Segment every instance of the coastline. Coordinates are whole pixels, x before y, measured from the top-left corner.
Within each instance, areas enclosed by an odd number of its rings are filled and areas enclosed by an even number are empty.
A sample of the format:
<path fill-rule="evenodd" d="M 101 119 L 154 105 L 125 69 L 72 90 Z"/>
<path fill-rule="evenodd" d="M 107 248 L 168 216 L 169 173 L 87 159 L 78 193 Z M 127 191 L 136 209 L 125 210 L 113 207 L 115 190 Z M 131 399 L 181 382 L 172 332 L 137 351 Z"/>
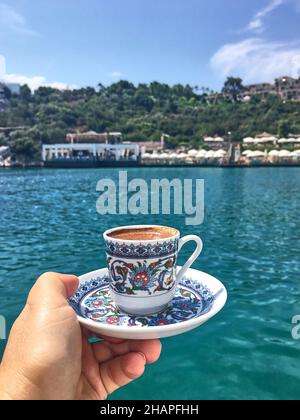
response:
<path fill-rule="evenodd" d="M 168 164 L 170 165 L 156 163 L 154 164 L 147 164 L 139 163 L 133 164 L 129 166 L 123 164 L 119 162 L 118 165 L 100 165 L 96 166 L 90 165 L 65 165 L 63 164 L 50 166 L 42 164 L 15 165 L 5 166 L 1 166 L 0 169 L 5 169 L 9 170 L 14 169 L 97 169 L 95 168 L 101 169 L 112 168 L 119 169 L 142 168 L 200 168 L 213 168 L 230 169 L 234 169 L 241 168 L 239 169 L 252 168 L 300 168 L 300 162 L 290 163 L 259 163 L 251 165 L 230 163 L 230 164 L 186 164 L 182 163 L 174 164 Z"/>

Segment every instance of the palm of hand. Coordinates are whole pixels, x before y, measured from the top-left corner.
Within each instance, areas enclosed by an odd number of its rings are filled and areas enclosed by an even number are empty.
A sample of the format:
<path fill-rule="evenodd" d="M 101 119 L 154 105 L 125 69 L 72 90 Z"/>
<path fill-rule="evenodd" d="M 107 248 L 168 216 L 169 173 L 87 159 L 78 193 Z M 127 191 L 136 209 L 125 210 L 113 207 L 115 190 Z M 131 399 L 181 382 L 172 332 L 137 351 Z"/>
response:
<path fill-rule="evenodd" d="M 0 395 L 15 399 L 105 399 L 109 394 L 140 376 L 144 371 L 146 363 L 155 362 L 159 357 L 161 349 L 159 340 L 129 341 L 110 339 L 92 344 L 88 341 L 89 333 L 80 327 L 76 315 L 66 300 L 73 294 L 77 287 L 79 281 L 76 277 L 51 273 L 47 273 L 40 278 L 31 291 L 25 308 L 13 326 L 1 366 L 0 373 Z"/>
<path fill-rule="evenodd" d="M 83 330 L 82 347 L 82 365 L 77 398 L 80 399 L 106 399 L 108 395 L 142 375 L 144 371 L 146 363 L 151 363 L 157 360 L 159 356 L 161 348 L 160 342 L 156 340 L 136 341 L 125 341 L 113 339 L 92 344 L 87 341 L 86 332 Z"/>

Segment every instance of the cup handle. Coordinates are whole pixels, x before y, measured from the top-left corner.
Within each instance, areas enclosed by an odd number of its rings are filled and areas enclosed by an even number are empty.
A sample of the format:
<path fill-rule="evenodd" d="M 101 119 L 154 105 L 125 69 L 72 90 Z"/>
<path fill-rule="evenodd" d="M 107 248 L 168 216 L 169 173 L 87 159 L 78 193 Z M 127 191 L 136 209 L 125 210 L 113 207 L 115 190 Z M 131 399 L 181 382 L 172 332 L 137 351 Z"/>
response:
<path fill-rule="evenodd" d="M 176 282 L 177 286 L 178 284 L 182 279 L 187 270 L 188 270 L 201 253 L 203 248 L 203 243 L 199 236 L 193 235 L 189 235 L 179 239 L 178 252 L 179 253 L 181 249 L 187 242 L 192 241 L 196 242 L 197 247 L 196 248 L 194 252 L 187 261 L 177 274 L 176 278 Z"/>

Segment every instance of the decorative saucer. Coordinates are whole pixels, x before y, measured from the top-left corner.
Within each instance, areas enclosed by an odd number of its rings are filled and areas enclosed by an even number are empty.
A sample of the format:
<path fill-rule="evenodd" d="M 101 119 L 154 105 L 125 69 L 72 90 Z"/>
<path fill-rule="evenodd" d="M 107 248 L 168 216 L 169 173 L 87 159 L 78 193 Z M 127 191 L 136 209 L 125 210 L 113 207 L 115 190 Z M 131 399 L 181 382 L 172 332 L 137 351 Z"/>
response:
<path fill-rule="evenodd" d="M 164 311 L 153 315 L 143 316 L 134 316 L 121 311 L 116 307 L 110 295 L 108 270 L 104 268 L 81 276 L 79 288 L 69 301 L 77 315 L 79 322 L 89 330 L 99 335 L 125 339 L 141 339 L 162 338 L 177 335 L 193 329 L 203 324 L 218 313 L 226 303 L 227 297 L 226 289 L 220 281 L 208 274 L 194 269 L 189 269 L 177 288 L 175 296 Z"/>

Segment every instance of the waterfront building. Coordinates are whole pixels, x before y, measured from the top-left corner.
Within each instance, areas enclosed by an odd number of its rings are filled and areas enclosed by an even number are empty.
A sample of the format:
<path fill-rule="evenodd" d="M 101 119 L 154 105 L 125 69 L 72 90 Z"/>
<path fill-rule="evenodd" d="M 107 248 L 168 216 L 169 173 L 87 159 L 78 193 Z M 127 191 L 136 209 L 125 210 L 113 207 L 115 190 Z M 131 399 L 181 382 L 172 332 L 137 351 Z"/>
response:
<path fill-rule="evenodd" d="M 209 148 L 213 150 L 217 150 L 223 147 L 225 142 L 225 141 L 222 137 L 218 136 L 210 137 L 208 136 L 204 138 L 204 142 Z"/>
<path fill-rule="evenodd" d="M 134 164 L 140 160 L 140 149 L 138 145 L 132 143 L 120 144 L 92 143 L 72 143 L 70 144 L 64 143 L 62 144 L 44 144 L 42 150 L 42 157 L 43 161 L 46 166 L 97 166 L 113 166 L 122 163 Z"/>
<path fill-rule="evenodd" d="M 142 155 L 146 153 L 160 152 L 160 151 L 164 150 L 164 144 L 163 146 L 161 142 L 148 141 L 150 142 L 137 142 L 133 144 L 137 144 L 140 148 Z"/>
<path fill-rule="evenodd" d="M 94 143 L 113 144 L 117 144 L 121 143 L 122 139 L 122 133 L 118 132 L 112 132 L 98 133 L 94 131 L 89 131 L 87 132 L 79 133 L 81 132 L 72 133 L 68 133 L 66 136 L 66 142 L 71 144 L 76 143 Z"/>

